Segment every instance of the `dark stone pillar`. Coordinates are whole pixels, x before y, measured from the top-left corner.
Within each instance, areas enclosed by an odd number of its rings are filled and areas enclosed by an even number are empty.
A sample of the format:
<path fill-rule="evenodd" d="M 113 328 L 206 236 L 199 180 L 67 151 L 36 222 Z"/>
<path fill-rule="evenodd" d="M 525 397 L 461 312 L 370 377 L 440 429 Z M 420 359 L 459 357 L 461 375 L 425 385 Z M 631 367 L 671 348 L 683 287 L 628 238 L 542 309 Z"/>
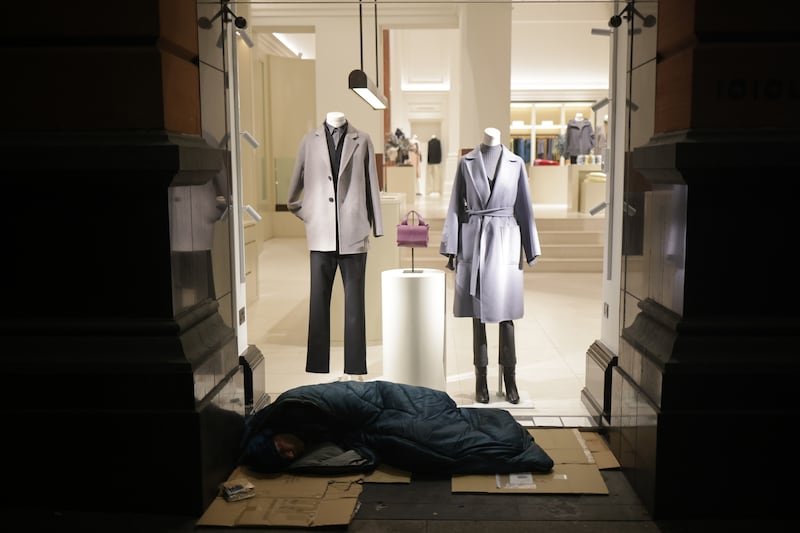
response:
<path fill-rule="evenodd" d="M 0 39 L 0 62 L 6 75 L 0 87 L 0 98 L 5 104 L 0 133 L 6 238 L 1 269 L 6 304 L 0 312 L 0 389 L 5 446 L 1 467 L 5 480 L 0 496 L 4 504 L 42 508 L 201 514 L 235 464 L 244 411 L 243 380 L 229 315 L 212 280 L 211 243 L 215 197 L 206 194 L 222 174 L 226 153 L 202 138 L 196 0 L 141 0 L 75 3 L 45 0 L 23 8 L 36 11 L 34 24 L 7 24 Z"/>
<path fill-rule="evenodd" d="M 656 518 L 789 518 L 794 516 L 794 493 L 784 488 L 800 471 L 794 458 L 796 446 L 790 430 L 799 420 L 794 388 L 800 381 L 800 311 L 797 305 L 800 288 L 793 259 L 794 217 L 799 191 L 795 167 L 800 128 L 790 116 L 800 102 L 800 74 L 790 66 L 800 52 L 800 43 L 789 16 L 774 5 L 767 10 L 723 2 L 659 2 L 654 134 L 649 144 L 633 150 L 632 169 L 649 183 L 641 204 L 641 246 L 626 246 L 623 299 L 625 303 L 618 361 L 612 380 L 611 445 L 636 491 Z"/>

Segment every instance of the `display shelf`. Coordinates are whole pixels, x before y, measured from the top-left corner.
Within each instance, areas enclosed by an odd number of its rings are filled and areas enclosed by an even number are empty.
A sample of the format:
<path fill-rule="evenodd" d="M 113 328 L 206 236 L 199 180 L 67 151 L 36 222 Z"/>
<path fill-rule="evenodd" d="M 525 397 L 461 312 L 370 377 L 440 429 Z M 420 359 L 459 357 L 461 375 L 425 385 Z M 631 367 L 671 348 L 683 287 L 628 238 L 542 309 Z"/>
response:
<path fill-rule="evenodd" d="M 564 102 L 515 102 L 511 104 L 510 111 L 511 122 L 510 127 L 511 147 L 515 139 L 530 139 L 532 148 L 536 146 L 537 139 L 542 138 L 553 139 L 564 131 L 568 122 L 578 113 L 581 113 L 595 125 L 595 114 L 592 109 L 592 102 Z M 531 154 L 531 162 L 535 159 L 540 159 L 534 148 Z"/>

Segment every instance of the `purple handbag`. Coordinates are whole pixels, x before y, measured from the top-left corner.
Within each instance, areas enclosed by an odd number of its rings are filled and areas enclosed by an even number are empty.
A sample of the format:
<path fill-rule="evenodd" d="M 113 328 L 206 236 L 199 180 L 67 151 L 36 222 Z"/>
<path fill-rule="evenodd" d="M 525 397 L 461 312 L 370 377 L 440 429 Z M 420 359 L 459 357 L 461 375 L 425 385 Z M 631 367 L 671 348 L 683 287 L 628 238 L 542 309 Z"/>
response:
<path fill-rule="evenodd" d="M 420 247 L 427 247 L 429 239 L 429 226 L 417 211 L 411 210 L 405 215 L 397 226 L 397 247 L 409 247 L 413 248 Z M 409 216 L 413 214 L 417 219 L 417 224 L 409 224 Z"/>

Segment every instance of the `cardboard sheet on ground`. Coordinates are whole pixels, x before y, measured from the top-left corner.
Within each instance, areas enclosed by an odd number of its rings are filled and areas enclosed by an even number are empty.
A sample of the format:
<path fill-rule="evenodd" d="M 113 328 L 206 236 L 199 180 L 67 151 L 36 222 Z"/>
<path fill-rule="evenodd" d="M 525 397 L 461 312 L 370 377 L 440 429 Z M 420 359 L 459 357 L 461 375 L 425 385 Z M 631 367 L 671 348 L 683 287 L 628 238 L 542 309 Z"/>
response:
<path fill-rule="evenodd" d="M 597 465 L 600 470 L 609 469 L 620 468 L 620 464 L 609 448 L 602 436 L 597 432 L 593 432 L 586 431 L 580 433 L 593 456 Z"/>
<path fill-rule="evenodd" d="M 577 429 L 529 429 L 538 444 L 548 453 L 555 463 L 553 471 L 547 474 L 538 474 L 522 473 L 507 475 L 475 475 L 453 476 L 452 481 L 452 492 L 557 494 L 571 493 L 582 494 L 608 494 L 608 489 L 603 479 L 597 462 L 589 445 Z M 600 444 L 594 441 L 591 445 L 601 450 Z M 603 462 L 608 461 L 604 455 Z"/>
<path fill-rule="evenodd" d="M 380 467 L 370 474 L 329 477 L 282 474 L 265 475 L 254 472 L 244 467 L 237 467 L 228 479 L 247 478 L 255 487 L 255 497 L 229 503 L 221 496 L 216 497 L 195 525 L 202 526 L 237 527 L 317 527 L 343 525 L 349 524 L 358 509 L 358 498 L 362 491 L 362 483 L 411 483 L 409 473 L 386 467 Z"/>
<path fill-rule="evenodd" d="M 411 473 L 385 465 L 381 465 L 372 472 L 364 476 L 363 481 L 365 483 L 403 483 L 407 484 L 411 482 Z"/>

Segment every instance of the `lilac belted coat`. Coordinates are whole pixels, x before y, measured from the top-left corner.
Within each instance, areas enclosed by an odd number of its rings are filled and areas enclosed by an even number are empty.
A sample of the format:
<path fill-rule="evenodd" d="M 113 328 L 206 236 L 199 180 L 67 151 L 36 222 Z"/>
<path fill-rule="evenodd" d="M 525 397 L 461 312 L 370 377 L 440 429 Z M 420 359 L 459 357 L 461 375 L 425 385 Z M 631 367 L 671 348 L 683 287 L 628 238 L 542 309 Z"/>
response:
<path fill-rule="evenodd" d="M 454 181 L 439 252 L 444 256 L 456 256 L 455 286 L 453 312 L 454 316 L 480 318 L 482 322 L 492 323 L 523 318 L 523 252 L 526 264 L 532 265 L 541 252 L 524 160 L 503 146 L 493 188 L 491 189 L 479 147 L 461 157 Z"/>

